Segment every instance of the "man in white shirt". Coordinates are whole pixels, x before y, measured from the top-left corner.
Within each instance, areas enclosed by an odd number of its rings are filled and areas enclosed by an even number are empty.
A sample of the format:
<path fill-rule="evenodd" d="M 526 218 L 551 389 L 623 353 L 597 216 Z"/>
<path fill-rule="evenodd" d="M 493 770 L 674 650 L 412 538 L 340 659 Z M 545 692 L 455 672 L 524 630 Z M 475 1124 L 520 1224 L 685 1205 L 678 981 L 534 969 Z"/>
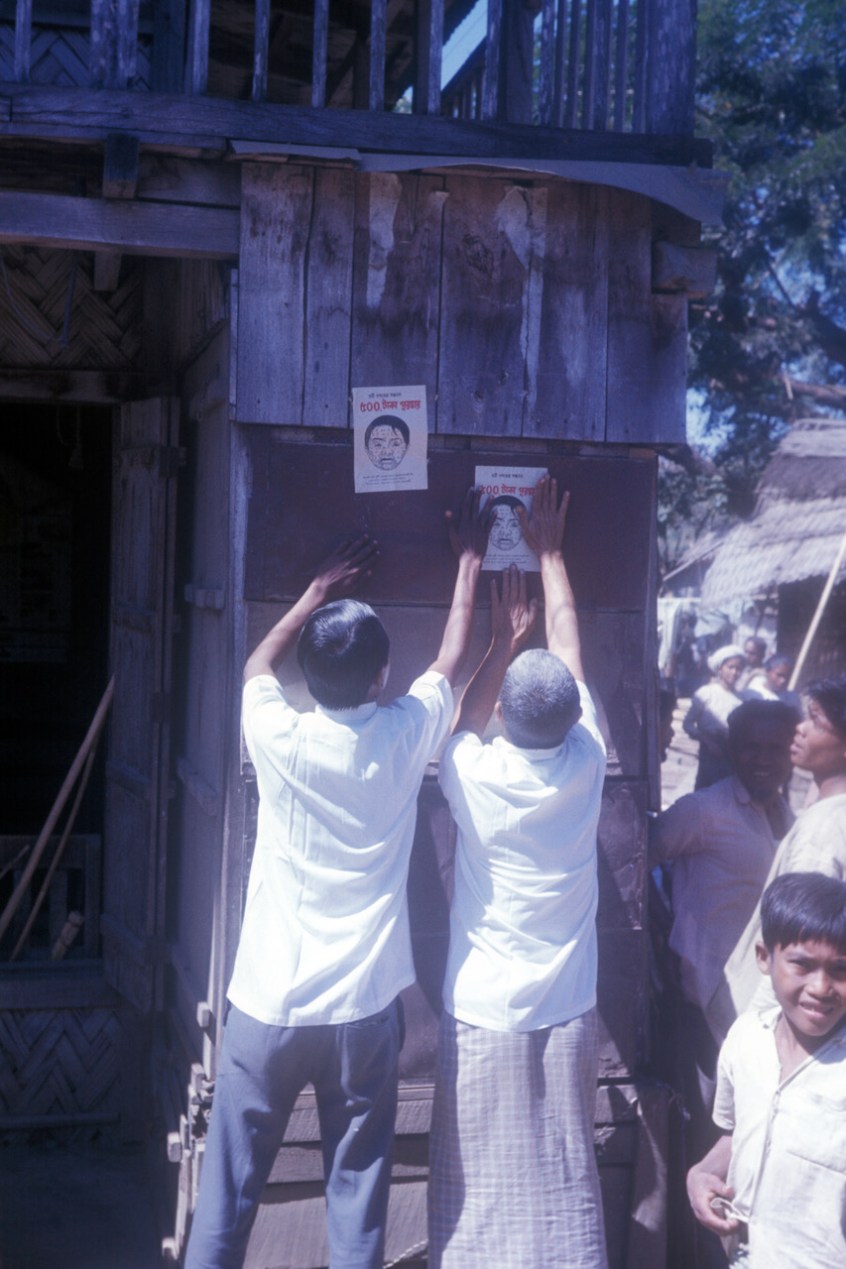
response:
<path fill-rule="evenodd" d="M 545 477 L 535 491 L 531 520 L 521 515 L 525 539 L 538 555 L 544 592 L 548 651 L 531 650 L 509 662 L 532 628 L 535 606 L 526 604 L 525 580 L 512 568 L 503 575 L 501 600 L 492 582 L 492 639 L 487 655 L 465 691 L 453 737 L 441 760 L 440 780 L 459 830 L 430 1146 L 429 1269 L 554 1269 L 604 1269 L 607 1263 L 593 1131 L 597 1070 L 596 969 L 596 836 L 606 757 L 591 698 L 583 682 L 576 609 L 561 551 L 568 495 L 558 504 L 556 480 Z M 504 735 L 485 745 L 481 739 L 495 704 Z"/>
<path fill-rule="evenodd" d="M 305 1083 L 314 1085 L 321 1128 L 331 1263 L 339 1269 L 381 1269 L 397 1094 L 397 1068 L 402 1028 L 399 992 L 414 981 L 405 889 L 419 792 L 424 770 L 448 731 L 453 711 L 452 683 L 467 647 L 477 578 L 487 543 L 477 494 L 470 490 L 458 525 L 449 524 L 459 571 L 439 655 L 406 695 L 385 706 L 376 705 L 389 671 L 388 635 L 371 607 L 342 597 L 369 573 L 378 551 L 366 536 L 348 543 L 325 565 L 303 595 L 246 660 L 242 724 L 260 791 L 257 836 L 206 1145 L 200 1191 L 187 1252 L 186 1269 L 237 1269 L 243 1262 L 252 1223 L 295 1100 Z M 307 684 L 318 705 L 314 713 L 299 714 L 288 704 L 274 671 L 294 646 Z"/>

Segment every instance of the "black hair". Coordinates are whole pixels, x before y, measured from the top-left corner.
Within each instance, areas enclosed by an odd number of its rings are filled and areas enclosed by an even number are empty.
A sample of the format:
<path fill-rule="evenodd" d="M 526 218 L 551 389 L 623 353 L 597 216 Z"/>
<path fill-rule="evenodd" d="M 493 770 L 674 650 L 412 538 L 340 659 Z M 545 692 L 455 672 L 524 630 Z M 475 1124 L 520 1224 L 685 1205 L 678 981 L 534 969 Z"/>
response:
<path fill-rule="evenodd" d="M 730 750 L 741 743 L 748 729 L 758 723 L 765 723 L 772 732 L 783 729 L 787 737 L 792 737 L 796 728 L 796 711 L 782 701 L 761 699 L 750 699 L 737 706 L 730 714 L 728 720 L 728 742 Z"/>
<path fill-rule="evenodd" d="M 374 418 L 368 425 L 364 434 L 364 443 L 366 447 L 370 440 L 373 431 L 377 426 L 384 425 L 388 425 L 393 431 L 397 431 L 401 434 L 406 445 L 410 443 L 410 430 L 406 421 L 397 416 L 386 414 Z"/>
<path fill-rule="evenodd" d="M 823 678 L 809 683 L 804 690 L 806 696 L 820 706 L 828 721 L 841 738 L 846 740 L 846 674 L 835 677 Z"/>
<path fill-rule="evenodd" d="M 744 642 L 744 651 L 746 644 L 750 643 L 754 645 L 759 655 L 763 656 L 767 648 L 767 643 L 765 639 L 759 636 L 751 635 L 746 638 Z"/>
<path fill-rule="evenodd" d="M 840 953 L 846 956 L 846 882 L 819 872 L 795 872 L 779 875 L 765 890 L 761 903 L 762 938 L 768 952 L 772 953 L 777 946 L 784 947 L 801 942 L 816 941 L 828 943 Z"/>
<path fill-rule="evenodd" d="M 337 709 L 353 708 L 367 701 L 372 686 L 381 671 L 388 664 L 390 644 L 387 634 L 380 620 L 369 605 L 350 599 L 341 599 L 319 608 L 305 623 L 298 640 L 297 657 L 310 692 L 317 702 L 326 708 Z"/>
<path fill-rule="evenodd" d="M 499 701 L 507 739 L 516 746 L 524 748 L 552 748 L 561 744 L 570 728 L 577 722 L 581 714 L 578 686 L 570 670 L 557 656 L 543 649 L 532 649 L 520 654 L 508 668 L 500 692 Z"/>
<path fill-rule="evenodd" d="M 776 668 L 779 666 L 784 666 L 793 669 L 794 662 L 792 658 L 786 654 L 782 653 L 775 653 L 765 660 L 763 668 L 768 671 Z"/>

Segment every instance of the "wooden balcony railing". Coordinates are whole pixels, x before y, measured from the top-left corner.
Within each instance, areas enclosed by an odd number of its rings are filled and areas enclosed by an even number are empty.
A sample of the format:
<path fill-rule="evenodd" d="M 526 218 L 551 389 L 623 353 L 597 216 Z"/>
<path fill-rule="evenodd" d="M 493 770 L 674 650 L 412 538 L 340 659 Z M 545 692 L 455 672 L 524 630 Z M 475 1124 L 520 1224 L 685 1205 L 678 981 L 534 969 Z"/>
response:
<path fill-rule="evenodd" d="M 537 123 L 558 128 L 691 136 L 695 0 L 487 0 L 485 37 L 443 89 L 444 46 L 463 17 L 474 8 L 473 0 L 352 0 L 342 6 L 315 0 L 171 0 L 0 0 L 0 79 L 23 84 L 145 90 L 324 108 L 336 107 L 378 111 L 405 109 L 419 115 L 443 115 L 486 123 Z"/>

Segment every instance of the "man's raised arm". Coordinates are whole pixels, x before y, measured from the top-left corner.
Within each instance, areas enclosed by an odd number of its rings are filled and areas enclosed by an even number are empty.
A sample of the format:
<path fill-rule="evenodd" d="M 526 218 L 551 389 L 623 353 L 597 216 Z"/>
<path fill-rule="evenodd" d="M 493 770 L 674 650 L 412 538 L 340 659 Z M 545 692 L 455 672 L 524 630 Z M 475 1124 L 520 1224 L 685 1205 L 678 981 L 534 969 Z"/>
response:
<path fill-rule="evenodd" d="M 295 645 L 301 630 L 312 613 L 329 601 L 345 596 L 353 590 L 362 579 L 370 575 L 378 554 L 377 544 L 365 535 L 348 540 L 325 561 L 306 590 L 289 611 L 277 622 L 247 659 L 244 670 L 244 682 L 259 675 L 273 675 L 277 666 Z"/>
<path fill-rule="evenodd" d="M 451 545 L 459 562 L 452 602 L 438 654 L 429 669 L 443 674 L 453 686 L 466 652 L 470 636 L 477 584 L 487 544 L 489 517 L 480 511 L 481 491 L 471 487 L 466 494 L 461 512 L 457 519 L 451 511 L 446 513 Z"/>
<path fill-rule="evenodd" d="M 526 576 L 513 565 L 502 574 L 501 596 L 495 578 L 491 578 L 491 642 L 485 655 L 464 691 L 453 733 L 468 731 L 481 737 L 490 719 L 511 659 L 523 646 L 532 630 L 537 612 L 537 601 L 526 602 Z"/>
<path fill-rule="evenodd" d="M 519 511 L 525 540 L 538 556 L 544 593 L 546 638 L 548 650 L 563 660 L 577 681 L 584 682 L 576 605 L 563 556 L 562 549 L 567 510 L 570 494 L 564 491 L 559 505 L 556 478 L 543 476 L 536 487 L 530 517 L 523 510 Z"/>

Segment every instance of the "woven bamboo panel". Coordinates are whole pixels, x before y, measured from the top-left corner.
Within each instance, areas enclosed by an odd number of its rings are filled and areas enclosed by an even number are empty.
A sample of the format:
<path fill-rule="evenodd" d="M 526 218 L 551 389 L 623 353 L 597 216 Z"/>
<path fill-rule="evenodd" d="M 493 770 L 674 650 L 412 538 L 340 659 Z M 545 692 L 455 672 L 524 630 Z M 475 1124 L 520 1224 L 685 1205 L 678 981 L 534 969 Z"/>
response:
<path fill-rule="evenodd" d="M 87 87 L 91 85 L 89 33 L 86 29 L 60 29 L 33 25 L 31 48 L 30 83 L 62 87 L 74 86 Z M 0 23 L 0 80 L 11 81 L 15 80 L 14 65 L 15 30 L 13 22 Z M 136 77 L 128 87 L 142 89 L 150 89 L 149 40 L 141 40 L 137 52 Z"/>
<path fill-rule="evenodd" d="M 0 1015 L 0 1115 L 28 1117 L 118 1113 L 120 1024 L 114 1009 L 88 1009 L 74 1010 L 4 1010 Z"/>
<path fill-rule="evenodd" d="M 141 262 L 127 257 L 123 262 L 120 282 L 115 290 L 104 294 L 93 290 L 93 254 L 18 246 L 2 247 L 4 271 L 0 270 L 0 367 L 16 368 L 133 369 L 139 357 L 142 290 Z M 71 298 L 66 344 L 64 330 L 69 294 Z"/>

